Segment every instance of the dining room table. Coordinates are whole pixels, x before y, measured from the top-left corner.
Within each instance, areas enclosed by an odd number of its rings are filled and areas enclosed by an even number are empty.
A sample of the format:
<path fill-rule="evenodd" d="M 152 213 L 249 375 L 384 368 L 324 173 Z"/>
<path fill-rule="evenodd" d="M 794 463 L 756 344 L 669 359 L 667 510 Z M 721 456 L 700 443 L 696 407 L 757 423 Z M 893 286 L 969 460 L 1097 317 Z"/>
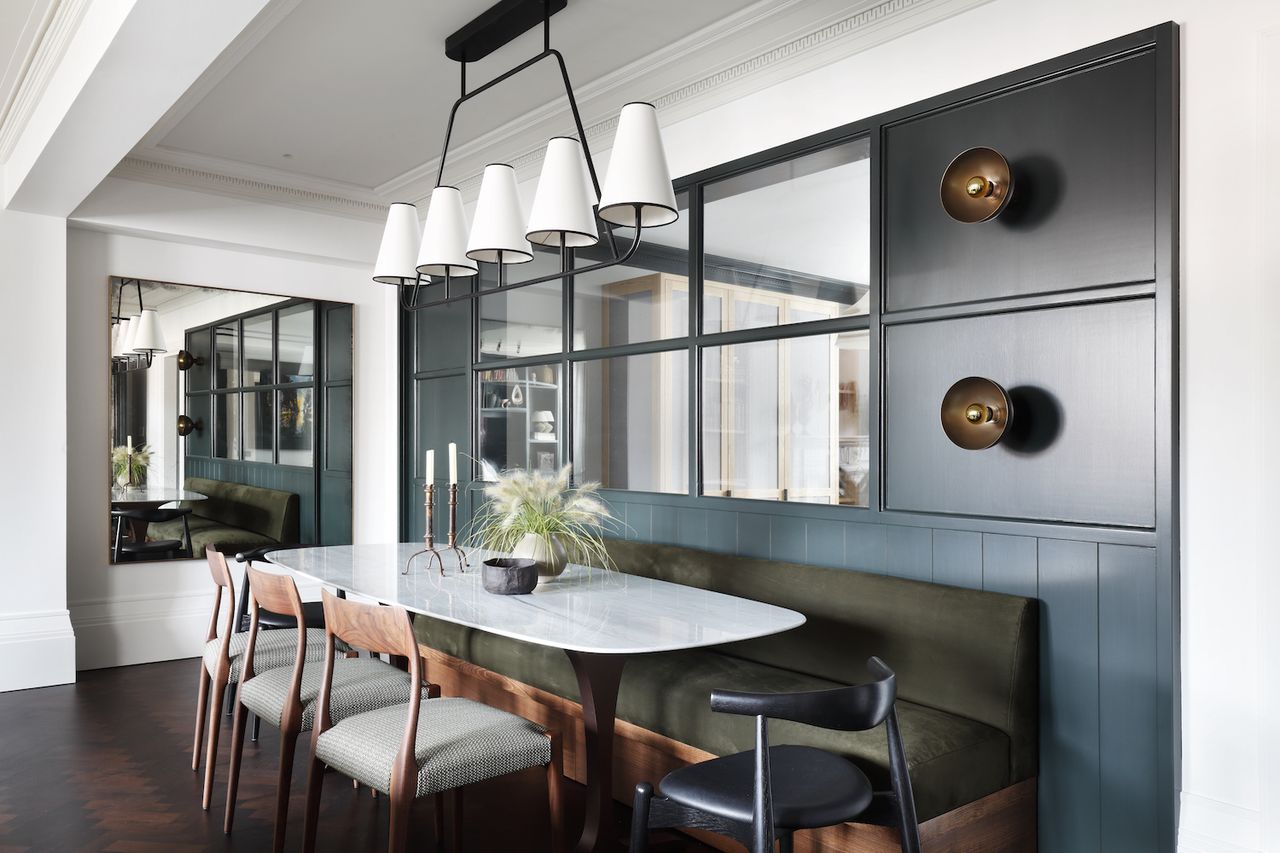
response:
<path fill-rule="evenodd" d="M 207 500 L 207 495 L 192 490 L 176 487 L 142 485 L 144 486 L 113 486 L 111 490 L 111 509 L 118 510 L 156 509 L 170 503 L 181 502 L 194 502 Z M 149 523 L 140 519 L 129 519 L 129 526 L 135 541 L 145 541 Z"/>
<path fill-rule="evenodd" d="M 584 725 L 587 778 L 586 816 L 576 850 L 581 853 L 619 850 L 614 820 L 613 746 L 618 694 L 624 667 L 629 657 L 737 642 L 791 630 L 805 623 L 805 615 L 782 607 L 712 591 L 598 567 L 570 564 L 559 577 L 542 579 L 531 594 L 502 596 L 482 589 L 480 561 L 495 554 L 468 548 L 466 567 L 450 554 L 443 565 L 409 562 L 420 542 L 317 547 L 275 551 L 267 556 L 272 563 L 297 575 L 349 594 L 400 607 L 407 611 L 530 643 L 563 649 L 573 667 L 580 690 Z"/>

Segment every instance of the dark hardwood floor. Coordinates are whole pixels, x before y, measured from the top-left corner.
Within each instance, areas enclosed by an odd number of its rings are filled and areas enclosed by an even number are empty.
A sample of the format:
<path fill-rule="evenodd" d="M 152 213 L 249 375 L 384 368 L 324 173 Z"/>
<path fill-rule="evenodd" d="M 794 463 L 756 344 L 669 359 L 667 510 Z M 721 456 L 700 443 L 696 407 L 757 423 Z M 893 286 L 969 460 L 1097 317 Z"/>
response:
<path fill-rule="evenodd" d="M 189 770 L 198 664 L 194 659 L 80 673 L 75 685 L 0 694 L 0 853 L 23 851 L 111 851 L 115 853 L 269 850 L 272 835 L 278 743 L 275 729 L 263 725 L 260 743 L 246 743 L 234 832 L 228 837 L 222 830 L 230 720 L 224 715 L 214 801 L 208 813 L 200 809 L 201 775 Z M 537 769 L 469 787 L 465 795 L 464 849 L 470 851 L 549 851 L 544 773 Z M 386 850 L 387 798 L 372 798 L 367 788 L 354 791 L 349 780 L 332 773 L 325 780 L 318 851 Z M 294 775 L 286 850 L 301 850 L 307 751 L 300 740 Z M 427 798 L 415 804 L 410 841 L 414 849 L 434 850 L 432 802 Z M 581 828 L 583 788 L 567 782 L 567 826 L 572 839 Z M 684 837 L 665 836 L 661 851 L 708 850 Z M 621 808 L 619 835 L 625 837 L 627 810 Z"/>

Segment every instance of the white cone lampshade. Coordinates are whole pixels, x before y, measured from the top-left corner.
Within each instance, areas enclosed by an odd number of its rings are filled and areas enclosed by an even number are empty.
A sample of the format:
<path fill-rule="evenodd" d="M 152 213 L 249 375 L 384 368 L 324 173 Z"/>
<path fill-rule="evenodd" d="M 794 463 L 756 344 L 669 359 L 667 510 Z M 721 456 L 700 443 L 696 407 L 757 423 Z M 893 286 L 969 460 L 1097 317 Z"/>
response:
<path fill-rule="evenodd" d="M 528 262 L 533 259 L 532 248 L 525 236 L 526 230 L 518 194 L 514 168 L 506 164 L 491 164 L 485 167 L 466 254 L 471 260 L 495 263 L 512 264 Z"/>
<path fill-rule="evenodd" d="M 135 327 L 133 334 L 132 351 L 137 353 L 150 354 L 162 353 L 166 351 L 165 343 L 155 308 L 143 310 Z"/>
<path fill-rule="evenodd" d="M 126 357 L 132 354 L 132 345 L 134 322 L 134 318 L 126 318 L 120 322 L 120 329 L 116 339 L 116 344 L 113 350 L 113 355 L 119 357 Z"/>
<path fill-rule="evenodd" d="M 416 263 L 418 251 L 419 227 L 415 205 L 406 203 L 393 203 L 390 207 L 372 280 L 382 283 L 398 285 L 405 281 L 413 281 L 417 279 Z"/>
<path fill-rule="evenodd" d="M 638 224 L 648 228 L 675 222 L 679 214 L 654 106 L 646 103 L 629 103 L 622 108 L 600 204 L 599 215 L 601 219 L 619 225 L 633 227 Z"/>
<path fill-rule="evenodd" d="M 417 272 L 425 275 L 440 276 L 465 277 L 477 275 L 478 269 L 476 262 L 467 257 L 467 230 L 461 194 L 456 187 L 440 186 L 433 190 L 429 205 L 416 267 Z"/>
<path fill-rule="evenodd" d="M 534 243 L 551 246 L 588 247 L 596 244 L 598 240 L 594 209 L 594 193 L 589 184 L 581 145 L 577 139 L 568 137 L 555 137 L 549 141 L 528 224 L 527 239 Z"/>
<path fill-rule="evenodd" d="M 112 357 L 121 358 L 125 356 L 126 352 L 124 348 L 130 323 L 130 319 L 123 319 L 113 325 L 113 329 L 112 348 L 111 353 Z"/>

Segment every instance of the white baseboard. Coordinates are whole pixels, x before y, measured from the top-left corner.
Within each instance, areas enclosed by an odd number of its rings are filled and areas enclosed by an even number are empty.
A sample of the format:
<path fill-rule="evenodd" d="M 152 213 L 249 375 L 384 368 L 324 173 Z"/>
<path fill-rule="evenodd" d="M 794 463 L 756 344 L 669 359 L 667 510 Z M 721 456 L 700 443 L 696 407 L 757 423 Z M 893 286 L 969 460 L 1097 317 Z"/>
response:
<path fill-rule="evenodd" d="M 1178 836 L 1178 853 L 1259 853 L 1263 851 L 1260 812 L 1183 791 L 1181 795 L 1181 806 Z"/>
<path fill-rule="evenodd" d="M 72 683 L 75 681 L 75 656 L 76 640 L 67 609 L 37 612 L 0 615 L 0 692 Z"/>
<path fill-rule="evenodd" d="M 194 657 L 202 654 L 204 637 L 207 629 L 212 597 L 209 591 L 195 593 L 169 593 L 152 596 L 139 596 L 73 603 L 71 607 L 71 621 L 75 628 L 76 642 L 75 666 L 79 670 L 96 669 Z"/>

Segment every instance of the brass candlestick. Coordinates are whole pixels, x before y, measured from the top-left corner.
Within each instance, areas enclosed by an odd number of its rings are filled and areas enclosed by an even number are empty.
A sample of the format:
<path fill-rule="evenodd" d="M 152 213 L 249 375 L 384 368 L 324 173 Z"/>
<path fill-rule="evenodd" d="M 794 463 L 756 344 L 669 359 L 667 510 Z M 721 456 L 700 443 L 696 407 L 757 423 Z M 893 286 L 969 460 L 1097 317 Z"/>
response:
<path fill-rule="evenodd" d="M 401 574 L 407 574 L 415 557 L 428 554 L 428 569 L 434 560 L 438 562 L 440 574 L 444 575 L 443 553 L 450 551 L 457 552 L 460 561 L 459 571 L 463 571 L 463 567 L 468 565 L 464 552 L 456 543 L 456 518 L 457 484 L 449 484 L 449 498 L 450 518 L 448 538 L 448 545 L 442 549 L 436 546 L 434 538 L 434 522 L 435 488 L 433 483 L 427 483 L 424 488 L 424 506 L 425 518 L 424 549 L 414 552 L 407 560 Z"/>

